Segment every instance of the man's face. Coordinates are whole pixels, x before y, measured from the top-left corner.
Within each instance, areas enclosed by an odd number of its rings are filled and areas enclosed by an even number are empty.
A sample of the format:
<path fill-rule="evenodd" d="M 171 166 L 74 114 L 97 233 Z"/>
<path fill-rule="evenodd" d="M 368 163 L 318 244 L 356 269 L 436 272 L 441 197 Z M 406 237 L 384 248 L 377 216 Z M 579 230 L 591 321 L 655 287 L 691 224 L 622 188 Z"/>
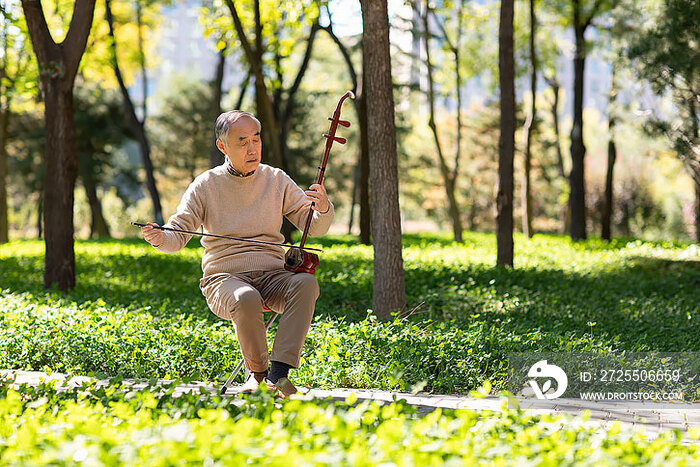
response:
<path fill-rule="evenodd" d="M 229 128 L 228 137 L 225 145 L 217 140 L 217 145 L 222 152 L 227 155 L 230 162 L 234 169 L 239 172 L 244 174 L 256 170 L 261 160 L 262 145 L 260 132 L 255 121 L 248 116 L 242 116 Z"/>

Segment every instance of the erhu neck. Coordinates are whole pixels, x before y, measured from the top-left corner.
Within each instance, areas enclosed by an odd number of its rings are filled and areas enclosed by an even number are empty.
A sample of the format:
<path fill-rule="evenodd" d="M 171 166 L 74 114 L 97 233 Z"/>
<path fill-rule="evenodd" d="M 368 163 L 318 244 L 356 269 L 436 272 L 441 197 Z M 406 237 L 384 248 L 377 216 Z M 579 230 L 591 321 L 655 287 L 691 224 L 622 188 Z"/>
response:
<path fill-rule="evenodd" d="M 339 124 L 347 128 L 350 126 L 350 122 L 340 120 L 341 108 L 345 99 L 350 98 L 355 99 L 353 91 L 347 91 L 340 99 L 334 112 L 333 117 L 329 118 L 331 122 L 328 133 L 323 135 L 327 139 L 321 164 L 317 177 L 316 184 L 323 185 L 325 171 L 333 142 L 337 142 L 341 144 L 345 144 L 347 139 L 335 136 L 336 131 Z M 313 216 L 313 208 L 316 203 L 312 202 L 308 213 L 299 247 L 303 248 L 308 235 Z"/>

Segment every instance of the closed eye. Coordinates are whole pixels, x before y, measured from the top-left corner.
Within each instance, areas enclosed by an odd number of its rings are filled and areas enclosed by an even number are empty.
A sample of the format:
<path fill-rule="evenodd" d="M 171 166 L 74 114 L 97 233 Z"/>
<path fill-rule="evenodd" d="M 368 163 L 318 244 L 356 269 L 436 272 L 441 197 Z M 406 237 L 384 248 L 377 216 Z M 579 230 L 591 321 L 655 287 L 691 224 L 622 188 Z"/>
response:
<path fill-rule="evenodd" d="M 258 134 L 253 135 L 255 136 L 249 137 L 243 137 L 239 138 L 239 146 L 244 147 L 250 142 L 256 144 L 260 143 L 260 135 Z"/>

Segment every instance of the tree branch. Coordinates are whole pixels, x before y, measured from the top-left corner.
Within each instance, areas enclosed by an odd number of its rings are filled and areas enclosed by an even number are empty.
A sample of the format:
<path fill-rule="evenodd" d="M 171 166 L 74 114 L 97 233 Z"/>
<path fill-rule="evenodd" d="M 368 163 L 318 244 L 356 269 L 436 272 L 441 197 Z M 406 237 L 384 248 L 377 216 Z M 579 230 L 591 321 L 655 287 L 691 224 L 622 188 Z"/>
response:
<path fill-rule="evenodd" d="M 329 26 L 321 27 L 321 29 L 327 32 L 333 41 L 338 47 L 348 67 L 353 87 L 353 92 L 357 95 L 358 82 L 358 78 L 353 64 L 350 56 L 345 46 L 335 34 L 330 23 Z"/>
<path fill-rule="evenodd" d="M 259 65 L 255 59 L 255 53 L 250 43 L 247 38 L 241 21 L 234 3 L 232 0 L 226 0 L 226 3 L 231 13 L 236 31 L 240 41 L 250 65 L 253 70 L 253 74 L 257 76 L 258 72 L 262 73 L 262 70 L 257 69 Z"/>
<path fill-rule="evenodd" d="M 127 114 L 133 125 L 142 125 L 142 122 L 136 117 L 135 108 L 130 96 L 119 67 L 117 56 L 117 47 L 114 32 L 114 26 L 110 0 L 105 0 L 105 15 L 109 29 L 109 35 L 112 40 L 113 66 L 114 72 L 127 108 Z"/>
<path fill-rule="evenodd" d="M 428 13 L 432 14 L 433 17 L 441 32 L 442 32 L 443 38 L 452 52 L 457 52 L 457 48 L 450 39 L 445 26 L 440 20 L 434 10 L 427 6 L 428 10 Z"/>
<path fill-rule="evenodd" d="M 76 73 L 87 44 L 87 41 L 93 20 L 96 0 L 76 0 L 68 32 L 64 40 L 59 46 L 64 54 L 66 73 L 72 77 Z"/>
<path fill-rule="evenodd" d="M 598 11 L 602 5 L 603 1 L 604 0 L 596 0 L 588 16 L 585 21 L 583 26 L 584 30 L 588 28 L 592 22 Z"/>
<path fill-rule="evenodd" d="M 58 50 L 48 28 L 40 0 L 22 0 L 22 5 L 33 48 L 37 56 L 38 61 L 40 65 L 49 62 L 51 58 Z"/>
<path fill-rule="evenodd" d="M 304 57 L 293 84 L 290 88 L 288 92 L 283 121 L 289 121 L 290 118 L 293 111 L 294 103 L 294 97 L 299 88 L 309 63 L 312 53 L 313 46 L 316 35 L 320 27 L 318 21 L 315 21 L 312 25 L 307 42 L 307 46 Z"/>

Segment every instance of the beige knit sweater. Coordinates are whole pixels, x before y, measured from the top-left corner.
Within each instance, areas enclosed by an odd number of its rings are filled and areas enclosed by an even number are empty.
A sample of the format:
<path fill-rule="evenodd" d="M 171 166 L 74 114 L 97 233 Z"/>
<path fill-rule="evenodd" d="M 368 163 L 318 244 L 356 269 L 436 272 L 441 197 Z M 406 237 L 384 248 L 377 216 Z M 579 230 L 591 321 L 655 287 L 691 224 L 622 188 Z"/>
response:
<path fill-rule="evenodd" d="M 183 196 L 175 214 L 169 219 L 166 226 L 183 230 L 196 231 L 202 224 L 206 233 L 281 243 L 285 239 L 280 232 L 284 215 L 299 229 L 303 229 L 311 203 L 301 188 L 283 171 L 261 163 L 253 175 L 246 177 L 237 177 L 227 172 L 227 165 L 223 164 L 199 175 L 190 185 Z M 205 236 L 200 240 L 205 249 L 202 260 L 204 277 L 223 272 L 229 273 L 270 270 L 283 268 L 285 248 Z M 186 245 L 192 235 L 163 230 L 163 242 L 155 248 L 163 252 L 177 252 Z M 314 212 L 309 232 L 309 236 L 319 236 L 327 232 L 333 219 L 334 209 L 332 203 L 327 213 Z"/>

